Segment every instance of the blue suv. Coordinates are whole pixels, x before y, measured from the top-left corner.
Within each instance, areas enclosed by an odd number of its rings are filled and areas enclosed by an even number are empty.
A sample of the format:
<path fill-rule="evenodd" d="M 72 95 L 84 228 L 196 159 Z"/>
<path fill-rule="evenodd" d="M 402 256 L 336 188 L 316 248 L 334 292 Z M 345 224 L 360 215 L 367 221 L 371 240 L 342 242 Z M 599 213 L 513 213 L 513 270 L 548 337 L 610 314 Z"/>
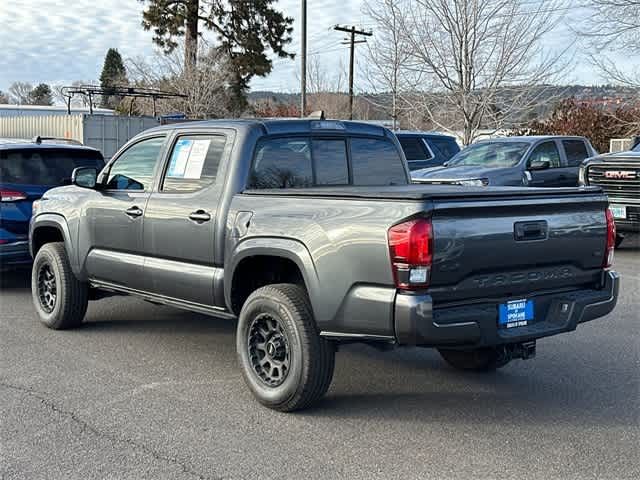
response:
<path fill-rule="evenodd" d="M 454 137 L 434 132 L 424 132 L 396 131 L 395 133 L 401 145 L 411 171 L 429 167 L 435 167 L 443 164 L 459 152 L 460 148 Z"/>
<path fill-rule="evenodd" d="M 87 166 L 102 169 L 104 162 L 102 154 L 97 150 L 72 141 L 37 137 L 33 140 L 0 139 L 0 271 L 31 264 L 31 259 L 28 247 L 28 233 L 33 201 L 39 199 L 48 189 L 70 183 L 72 171 L 77 167 Z"/>

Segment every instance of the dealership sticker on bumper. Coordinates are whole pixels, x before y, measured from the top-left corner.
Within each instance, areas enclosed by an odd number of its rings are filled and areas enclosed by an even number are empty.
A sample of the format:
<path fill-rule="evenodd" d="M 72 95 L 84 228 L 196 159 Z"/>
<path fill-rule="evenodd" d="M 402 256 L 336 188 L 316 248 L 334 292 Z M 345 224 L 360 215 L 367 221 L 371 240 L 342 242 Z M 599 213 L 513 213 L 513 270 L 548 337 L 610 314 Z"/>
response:
<path fill-rule="evenodd" d="M 534 319 L 534 304 L 533 300 L 520 299 L 522 300 L 515 300 L 499 305 L 499 318 L 498 323 L 500 328 L 511 328 L 525 326 L 532 322 Z"/>
<path fill-rule="evenodd" d="M 617 205 L 613 204 L 609 206 L 609 207 L 614 217 L 614 218 L 625 219 L 626 219 L 626 206 L 624 205 Z"/>

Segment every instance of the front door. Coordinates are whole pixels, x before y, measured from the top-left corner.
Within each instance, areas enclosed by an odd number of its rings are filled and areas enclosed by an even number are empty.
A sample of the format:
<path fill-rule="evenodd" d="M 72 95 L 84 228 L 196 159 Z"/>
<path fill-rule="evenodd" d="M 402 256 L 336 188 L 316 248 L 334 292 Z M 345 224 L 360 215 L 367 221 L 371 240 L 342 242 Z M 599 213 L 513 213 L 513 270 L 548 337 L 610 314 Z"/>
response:
<path fill-rule="evenodd" d="M 143 275 L 144 252 L 142 239 L 143 217 L 153 182 L 155 168 L 165 141 L 164 136 L 143 139 L 130 146 L 108 165 L 108 172 L 103 180 L 104 188 L 97 190 L 86 206 L 88 253 L 86 267 L 89 278 L 123 286 L 138 290 L 144 287 Z"/>
<path fill-rule="evenodd" d="M 563 178 L 566 174 L 562 168 L 561 156 L 555 141 L 551 140 L 543 142 L 536 146 L 530 154 L 527 163 L 527 172 L 530 177 L 528 186 L 535 187 L 561 187 L 566 182 Z M 533 162 L 546 162 L 549 164 L 549 168 L 538 170 L 532 170 L 530 167 Z"/>
<path fill-rule="evenodd" d="M 225 134 L 192 134 L 186 133 L 177 136 L 172 143 L 169 159 L 157 190 L 152 193 L 147 204 L 144 219 L 144 247 L 148 254 L 145 264 L 145 274 L 148 284 L 146 289 L 155 294 L 199 305 L 214 306 L 214 277 L 216 269 L 214 259 L 216 215 L 223 182 L 217 180 L 218 167 L 226 151 L 227 140 Z"/>

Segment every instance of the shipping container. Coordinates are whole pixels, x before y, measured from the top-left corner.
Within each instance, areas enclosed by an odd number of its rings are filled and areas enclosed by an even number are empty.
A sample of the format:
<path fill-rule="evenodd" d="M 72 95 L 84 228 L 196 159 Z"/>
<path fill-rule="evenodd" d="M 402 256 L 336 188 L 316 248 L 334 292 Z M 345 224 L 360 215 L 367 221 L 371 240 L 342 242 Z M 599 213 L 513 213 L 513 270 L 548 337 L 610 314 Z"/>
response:
<path fill-rule="evenodd" d="M 22 138 L 29 139 L 39 136 L 66 138 L 77 140 L 88 146 L 99 149 L 107 160 L 111 158 L 119 148 L 134 136 L 143 131 L 159 125 L 159 120 L 154 117 L 117 116 L 80 114 L 73 114 L 69 115 L 0 117 L 0 138 Z"/>

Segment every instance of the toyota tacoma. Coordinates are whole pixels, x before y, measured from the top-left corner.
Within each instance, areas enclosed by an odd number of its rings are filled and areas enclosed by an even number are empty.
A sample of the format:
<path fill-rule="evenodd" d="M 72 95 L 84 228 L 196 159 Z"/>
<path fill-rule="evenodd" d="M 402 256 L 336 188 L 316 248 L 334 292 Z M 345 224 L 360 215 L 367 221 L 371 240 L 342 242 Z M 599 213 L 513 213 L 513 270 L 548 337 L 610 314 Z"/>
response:
<path fill-rule="evenodd" d="M 71 185 L 50 190 L 35 205 L 30 227 L 30 246 L 33 257 L 32 288 L 36 311 L 43 324 L 56 330 L 77 327 L 84 319 L 88 302 L 107 295 L 126 294 L 204 314 L 237 320 L 236 345 L 240 366 L 249 389 L 262 404 L 284 412 L 308 407 L 325 394 L 333 377 L 335 349 L 343 343 L 364 342 L 380 347 L 417 346 L 437 348 L 446 362 L 459 369 L 486 371 L 503 366 L 513 359 L 533 357 L 537 339 L 575 330 L 578 325 L 609 313 L 616 305 L 619 277 L 611 268 L 616 228 L 605 195 L 596 187 L 550 189 L 410 184 L 409 170 L 397 138 L 386 128 L 360 123 L 308 119 L 213 121 L 163 126 L 143 132 L 123 147 L 99 173 L 95 168 L 76 168 Z"/>

